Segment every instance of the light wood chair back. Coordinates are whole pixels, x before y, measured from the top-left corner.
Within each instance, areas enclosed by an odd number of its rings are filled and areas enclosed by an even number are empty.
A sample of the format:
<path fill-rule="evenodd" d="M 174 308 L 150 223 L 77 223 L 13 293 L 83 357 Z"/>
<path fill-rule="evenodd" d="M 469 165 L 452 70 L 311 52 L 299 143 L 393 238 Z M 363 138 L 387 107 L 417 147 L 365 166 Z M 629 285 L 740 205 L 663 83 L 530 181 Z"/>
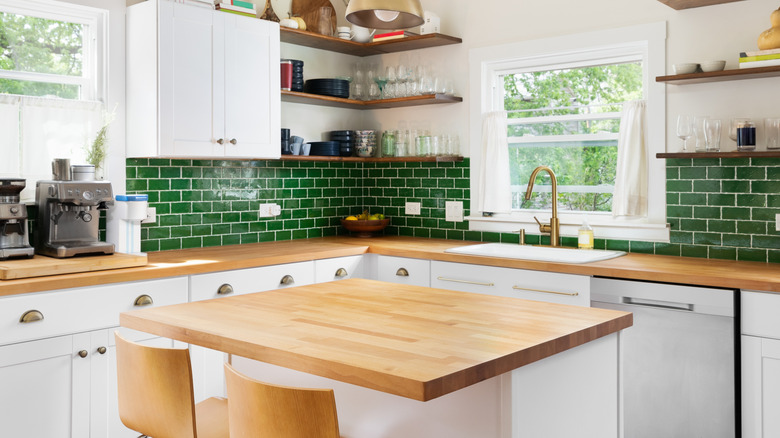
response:
<path fill-rule="evenodd" d="M 118 392 L 118 405 L 120 418 L 125 426 L 142 434 L 156 438 L 197 438 L 194 396 L 189 350 L 184 349 L 161 348 L 144 346 L 124 339 L 119 333 L 115 331 Z"/>
<path fill-rule="evenodd" d="M 339 438 L 338 420 L 334 393 L 332 389 L 309 389 L 288 387 L 268 384 L 247 377 L 239 373 L 227 363 L 225 369 L 228 403 L 230 436 L 242 438 L 259 438 L 263 437 L 284 438 Z"/>

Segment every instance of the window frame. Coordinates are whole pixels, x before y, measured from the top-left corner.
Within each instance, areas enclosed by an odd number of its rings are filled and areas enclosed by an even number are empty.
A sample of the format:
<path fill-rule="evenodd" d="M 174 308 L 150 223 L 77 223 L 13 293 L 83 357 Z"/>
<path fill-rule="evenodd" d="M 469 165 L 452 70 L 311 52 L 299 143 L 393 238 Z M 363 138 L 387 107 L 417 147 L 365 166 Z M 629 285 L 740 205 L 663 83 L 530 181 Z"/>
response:
<path fill-rule="evenodd" d="M 627 59 L 641 56 L 644 68 L 644 91 L 648 106 L 648 217 L 640 219 L 613 218 L 610 213 L 596 212 L 559 212 L 562 236 L 575 236 L 585 216 L 600 238 L 669 242 L 669 228 L 666 217 L 665 170 L 663 161 L 655 158 L 656 153 L 665 151 L 665 112 L 666 100 L 664 84 L 655 82 L 655 77 L 665 73 L 665 54 L 666 22 L 615 29 L 472 49 L 469 53 L 471 102 L 470 110 L 471 205 L 478 205 L 482 113 L 495 110 L 503 110 L 503 83 L 499 83 L 500 76 L 509 72 L 530 71 L 576 67 L 606 59 Z M 531 233 L 539 233 L 534 215 L 544 222 L 548 221 L 550 210 L 527 210 L 513 213 L 497 213 L 490 217 L 482 217 L 482 212 L 472 211 L 468 218 L 470 230 L 481 231 L 514 232 L 523 229 Z"/>

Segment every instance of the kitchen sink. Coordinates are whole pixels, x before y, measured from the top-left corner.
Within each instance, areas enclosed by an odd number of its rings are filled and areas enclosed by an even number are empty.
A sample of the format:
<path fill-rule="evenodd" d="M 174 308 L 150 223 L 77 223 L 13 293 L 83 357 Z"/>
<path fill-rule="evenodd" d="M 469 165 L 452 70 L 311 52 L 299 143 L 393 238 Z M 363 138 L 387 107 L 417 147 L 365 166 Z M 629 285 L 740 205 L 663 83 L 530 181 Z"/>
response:
<path fill-rule="evenodd" d="M 626 254 L 622 251 L 608 250 L 584 250 L 569 248 L 534 246 L 502 243 L 488 243 L 484 244 L 471 245 L 447 249 L 443 252 L 481 256 L 542 261 L 579 264 L 605 260 L 622 256 Z"/>

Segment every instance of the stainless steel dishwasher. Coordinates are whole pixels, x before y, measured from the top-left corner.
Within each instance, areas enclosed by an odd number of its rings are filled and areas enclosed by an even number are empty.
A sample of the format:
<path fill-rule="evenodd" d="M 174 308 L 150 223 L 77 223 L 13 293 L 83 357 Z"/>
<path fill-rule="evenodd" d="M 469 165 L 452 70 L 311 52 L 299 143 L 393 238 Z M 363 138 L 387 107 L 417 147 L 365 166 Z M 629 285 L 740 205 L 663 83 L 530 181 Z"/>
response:
<path fill-rule="evenodd" d="M 591 306 L 633 312 L 634 325 L 623 331 L 621 337 L 623 400 L 623 421 L 625 438 L 731 438 L 739 436 L 737 388 L 738 354 L 735 319 L 738 295 L 735 290 L 708 288 L 603 278 L 593 278 L 591 286 Z"/>

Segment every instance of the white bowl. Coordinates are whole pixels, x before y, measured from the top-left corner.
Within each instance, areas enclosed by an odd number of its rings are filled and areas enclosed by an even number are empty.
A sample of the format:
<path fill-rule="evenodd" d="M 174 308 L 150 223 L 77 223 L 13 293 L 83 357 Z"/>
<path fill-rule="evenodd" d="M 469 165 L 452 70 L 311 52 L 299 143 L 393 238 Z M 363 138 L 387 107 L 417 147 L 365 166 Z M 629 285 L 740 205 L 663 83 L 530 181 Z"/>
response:
<path fill-rule="evenodd" d="M 683 74 L 688 74 L 696 72 L 700 64 L 694 63 L 680 63 L 678 64 L 674 64 L 673 67 L 674 74 L 680 75 Z"/>
<path fill-rule="evenodd" d="M 725 70 L 724 69 L 727 61 L 721 60 L 716 61 L 709 61 L 700 63 L 700 66 L 703 72 L 712 72 Z"/>

